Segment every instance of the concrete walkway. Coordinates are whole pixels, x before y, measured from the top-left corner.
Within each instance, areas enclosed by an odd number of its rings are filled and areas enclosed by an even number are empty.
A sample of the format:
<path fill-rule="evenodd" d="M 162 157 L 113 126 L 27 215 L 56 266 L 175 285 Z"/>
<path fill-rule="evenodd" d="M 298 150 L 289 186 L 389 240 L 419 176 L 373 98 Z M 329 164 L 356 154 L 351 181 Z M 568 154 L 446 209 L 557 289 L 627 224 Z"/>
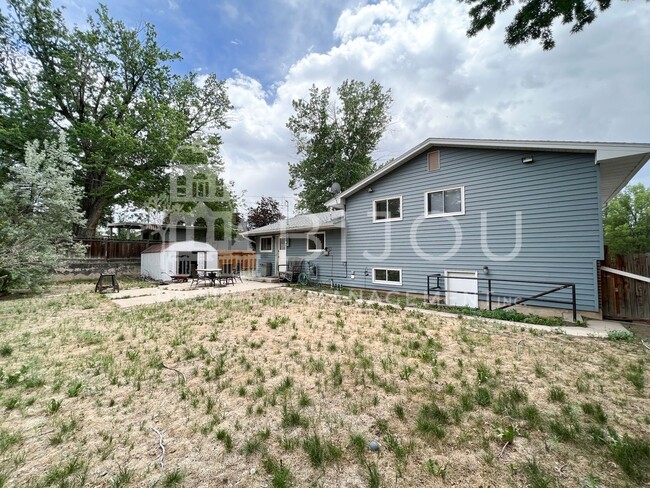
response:
<path fill-rule="evenodd" d="M 178 299 L 187 299 L 202 296 L 214 296 L 260 290 L 265 290 L 278 288 L 284 285 L 276 283 L 267 283 L 244 280 L 244 283 L 238 282 L 234 285 L 209 287 L 201 286 L 197 288 L 190 289 L 190 283 L 180 283 L 148 288 L 122 290 L 118 293 L 110 294 L 106 294 L 107 298 L 111 299 L 115 304 L 123 308 L 135 306 L 166 302 Z"/>

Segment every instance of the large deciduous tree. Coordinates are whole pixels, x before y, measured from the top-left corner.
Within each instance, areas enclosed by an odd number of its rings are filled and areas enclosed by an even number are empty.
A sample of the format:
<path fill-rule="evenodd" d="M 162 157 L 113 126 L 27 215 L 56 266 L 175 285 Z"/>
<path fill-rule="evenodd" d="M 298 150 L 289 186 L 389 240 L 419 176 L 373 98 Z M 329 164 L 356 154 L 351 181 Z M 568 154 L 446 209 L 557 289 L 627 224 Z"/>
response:
<path fill-rule="evenodd" d="M 389 112 L 392 101 L 391 90 L 386 90 L 374 80 L 368 84 L 354 80 L 346 80 L 337 89 L 337 100 L 332 100 L 330 88 L 319 89 L 314 85 L 310 90 L 308 99 L 293 100 L 294 113 L 286 124 L 292 134 L 300 161 L 289 165 L 291 189 L 299 190 L 297 208 L 311 212 L 325 211 L 324 202 L 334 195 L 327 189 L 336 181 L 345 190 L 374 171 L 376 166 L 371 156 L 391 119 Z"/>
<path fill-rule="evenodd" d="M 280 205 L 278 201 L 271 197 L 261 197 L 254 207 L 249 208 L 247 216 L 247 221 L 249 229 L 253 229 L 265 226 L 276 222 L 284 218 L 284 216 L 280 210 Z"/>
<path fill-rule="evenodd" d="M 637 253 L 650 253 L 650 189 L 641 184 L 635 184 L 627 188 L 608 203 L 604 212 L 604 236 L 610 255 Z"/>
<path fill-rule="evenodd" d="M 72 158 L 68 152 L 63 135 L 58 142 L 45 142 L 42 146 L 36 141 L 26 144 L 24 161 L 11 165 L 9 177 L 0 187 L 0 275 L 9 276 L 8 286 L 37 290 L 47 283 L 50 275 L 63 260 L 83 252 L 83 247 L 73 241 L 70 230 L 73 224 L 82 224 L 84 219 L 79 207 L 82 192 L 73 183 Z"/>
<path fill-rule="evenodd" d="M 604 11 L 610 7 L 612 0 L 523 0 L 518 3 L 521 5 L 513 20 L 506 28 L 505 44 L 511 47 L 533 40 L 539 40 L 544 50 L 551 50 L 555 45 L 552 30 L 554 21 L 559 18 L 563 24 L 572 24 L 571 33 L 577 33 L 596 19 L 598 10 Z M 474 36 L 484 29 L 492 27 L 498 14 L 502 13 L 509 9 L 515 4 L 515 0 L 458 0 L 471 6 L 469 13 L 471 24 L 467 32 L 468 36 Z"/>
<path fill-rule="evenodd" d="M 171 72 L 170 63 L 181 59 L 180 55 L 160 48 L 154 27 L 146 22 L 134 29 L 111 18 L 106 7 L 102 5 L 84 26 L 71 28 L 66 24 L 61 11 L 52 7 L 49 0 L 7 0 L 8 12 L 0 16 L 0 87 L 0 115 L 3 121 L 0 130 L 0 175 L 7 174 L 9 161 L 21 155 L 25 140 L 48 137 L 57 127 L 65 131 L 75 162 L 75 182 L 84 190 L 81 204 L 87 223 L 77 228 L 78 236 L 92 236 L 101 219 L 113 205 L 126 204 L 141 205 L 151 197 L 167 190 L 167 169 L 177 161 L 177 149 L 198 139 L 217 154 L 221 141 L 216 132 L 227 127 L 225 116 L 230 107 L 224 83 L 212 75 L 200 79 L 196 74 L 178 75 Z M 194 164 L 193 160 L 185 158 L 183 164 Z"/>

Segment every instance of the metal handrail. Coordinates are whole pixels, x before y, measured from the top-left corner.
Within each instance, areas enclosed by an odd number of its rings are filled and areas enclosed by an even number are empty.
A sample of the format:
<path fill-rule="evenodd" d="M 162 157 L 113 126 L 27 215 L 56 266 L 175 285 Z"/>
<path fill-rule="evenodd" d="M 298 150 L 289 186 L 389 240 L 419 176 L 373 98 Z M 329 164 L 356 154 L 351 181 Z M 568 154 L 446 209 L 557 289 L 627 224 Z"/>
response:
<path fill-rule="evenodd" d="M 466 279 L 487 282 L 487 293 L 463 291 L 458 291 L 447 289 L 441 286 L 441 278 L 447 278 L 440 273 L 435 273 L 427 276 L 427 302 L 430 303 L 430 296 L 439 296 L 430 292 L 446 293 L 449 292 L 454 293 L 476 295 L 480 298 L 482 294 L 487 297 L 489 310 L 493 310 L 493 298 L 512 298 L 507 295 L 492 293 L 492 284 L 497 282 L 504 283 L 513 283 L 537 285 L 551 285 L 555 288 L 526 297 L 518 297 L 512 302 L 497 308 L 497 310 L 505 309 L 528 301 L 533 300 L 539 302 L 572 305 L 573 321 L 577 321 L 577 310 L 576 287 L 575 283 L 567 283 L 547 281 L 538 281 L 514 279 L 486 278 L 459 276 L 453 276 L 454 279 Z M 545 296 L 571 287 L 572 296 L 571 300 L 566 300 L 543 298 Z M 436 285 L 432 287 L 430 283 L 434 277 Z"/>

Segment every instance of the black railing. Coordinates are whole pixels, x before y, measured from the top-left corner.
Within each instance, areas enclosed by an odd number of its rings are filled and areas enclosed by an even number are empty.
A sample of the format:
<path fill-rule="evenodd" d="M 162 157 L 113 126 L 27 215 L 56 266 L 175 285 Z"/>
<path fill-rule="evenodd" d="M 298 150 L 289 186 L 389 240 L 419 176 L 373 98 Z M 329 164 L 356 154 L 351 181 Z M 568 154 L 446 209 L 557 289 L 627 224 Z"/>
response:
<path fill-rule="evenodd" d="M 493 310 L 493 305 L 495 298 L 499 304 L 507 300 L 509 302 L 504 305 L 499 306 L 496 310 L 505 309 L 526 302 L 533 300 L 539 302 L 567 305 L 572 306 L 573 322 L 577 320 L 576 284 L 572 283 L 566 283 L 509 279 L 484 278 L 452 275 L 453 276 L 445 276 L 440 273 L 427 275 L 427 302 L 430 303 L 431 296 L 440 296 L 440 294 L 452 293 L 477 295 L 480 300 L 482 296 L 488 303 L 489 310 Z M 517 284 L 553 286 L 554 288 L 528 296 L 512 298 L 512 294 L 493 293 L 493 283 L 512 283 Z M 468 291 L 452 290 L 444 288 L 441 283 L 447 278 L 476 280 L 478 285 L 481 282 L 487 282 L 487 292 L 481 292 L 478 286 L 476 292 Z M 571 288 L 571 300 L 544 298 L 547 295 Z M 432 282 L 436 284 L 433 287 Z"/>

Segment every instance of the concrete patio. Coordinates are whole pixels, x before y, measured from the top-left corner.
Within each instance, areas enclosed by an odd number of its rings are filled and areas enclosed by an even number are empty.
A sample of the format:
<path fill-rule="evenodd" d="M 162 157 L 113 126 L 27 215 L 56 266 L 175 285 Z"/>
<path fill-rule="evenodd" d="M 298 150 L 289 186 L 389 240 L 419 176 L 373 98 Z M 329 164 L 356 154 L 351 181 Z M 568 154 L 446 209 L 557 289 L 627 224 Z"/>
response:
<path fill-rule="evenodd" d="M 105 295 L 117 305 L 124 308 L 140 305 L 145 305 L 166 302 L 178 299 L 188 299 L 203 296 L 214 296 L 237 293 L 278 288 L 284 285 L 277 283 L 269 283 L 245 280 L 242 282 L 237 282 L 233 285 L 223 286 L 202 286 L 190 289 L 190 283 L 178 283 L 149 288 L 145 288 L 124 290 L 116 293 Z"/>

